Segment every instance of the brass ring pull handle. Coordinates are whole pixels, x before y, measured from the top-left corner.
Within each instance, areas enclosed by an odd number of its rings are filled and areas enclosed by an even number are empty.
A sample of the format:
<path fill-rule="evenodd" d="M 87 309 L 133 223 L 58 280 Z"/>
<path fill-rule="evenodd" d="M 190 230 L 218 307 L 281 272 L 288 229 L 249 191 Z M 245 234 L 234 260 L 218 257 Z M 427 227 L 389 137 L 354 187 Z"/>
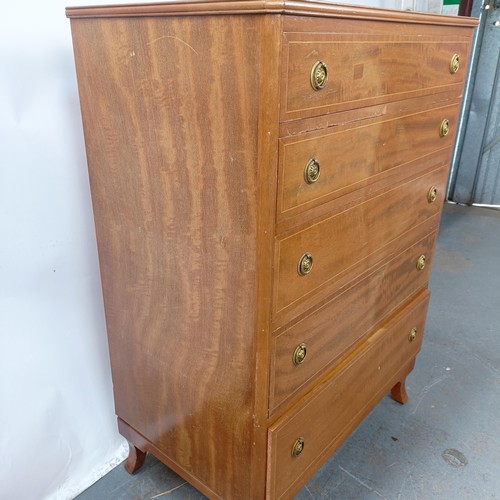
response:
<path fill-rule="evenodd" d="M 300 437 L 296 439 L 296 440 L 292 447 L 292 451 L 291 452 L 293 457 L 297 457 L 303 452 L 304 446 L 304 438 Z"/>
<path fill-rule="evenodd" d="M 459 54 L 453 54 L 453 55 L 450 62 L 449 70 L 451 74 L 455 74 L 459 70 L 460 64 L 460 58 Z"/>
<path fill-rule="evenodd" d="M 311 271 L 313 266 L 313 257 L 310 253 L 306 252 L 302 256 L 299 261 L 297 270 L 299 275 L 302 276 L 308 275 Z"/>
<path fill-rule="evenodd" d="M 323 89 L 327 85 L 328 79 L 328 70 L 326 64 L 322 61 L 317 61 L 313 66 L 310 77 L 310 82 L 313 89 L 317 91 Z"/>
<path fill-rule="evenodd" d="M 311 184 L 315 183 L 319 179 L 320 173 L 320 164 L 318 160 L 313 156 L 306 164 L 304 172 L 304 176 L 306 183 Z"/>
<path fill-rule="evenodd" d="M 415 326 L 410 332 L 408 336 L 408 338 L 409 342 L 413 342 L 416 339 L 417 335 L 417 329 Z"/>
<path fill-rule="evenodd" d="M 432 203 L 436 201 L 437 197 L 438 190 L 436 186 L 432 186 L 429 190 L 427 196 L 428 203 Z"/>
<path fill-rule="evenodd" d="M 424 269 L 426 264 L 426 257 L 423 253 L 418 259 L 416 263 L 416 269 L 420 271 Z"/>
<path fill-rule="evenodd" d="M 440 137 L 444 137 L 448 135 L 450 127 L 449 121 L 448 119 L 444 119 L 441 124 L 440 127 Z"/>
<path fill-rule="evenodd" d="M 296 348 L 293 355 L 293 363 L 296 365 L 302 364 L 304 361 L 306 357 L 307 353 L 307 347 L 305 343 L 300 343 Z"/>

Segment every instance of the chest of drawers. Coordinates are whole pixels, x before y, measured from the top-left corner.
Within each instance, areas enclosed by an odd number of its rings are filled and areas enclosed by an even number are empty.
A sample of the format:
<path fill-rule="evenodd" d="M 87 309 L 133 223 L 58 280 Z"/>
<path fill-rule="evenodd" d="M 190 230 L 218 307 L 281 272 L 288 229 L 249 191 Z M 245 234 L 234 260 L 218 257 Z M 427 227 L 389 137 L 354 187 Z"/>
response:
<path fill-rule="evenodd" d="M 475 24 L 474 20 L 337 5 L 326 2 L 237 0 L 226 2 L 186 2 L 67 9 L 71 22 L 100 262 L 118 425 L 130 444 L 129 473 L 138 469 L 149 451 L 211 498 L 288 498 L 294 495 L 389 391 L 398 402 L 405 402 L 404 382 L 420 348 L 429 297 L 427 288 Z"/>

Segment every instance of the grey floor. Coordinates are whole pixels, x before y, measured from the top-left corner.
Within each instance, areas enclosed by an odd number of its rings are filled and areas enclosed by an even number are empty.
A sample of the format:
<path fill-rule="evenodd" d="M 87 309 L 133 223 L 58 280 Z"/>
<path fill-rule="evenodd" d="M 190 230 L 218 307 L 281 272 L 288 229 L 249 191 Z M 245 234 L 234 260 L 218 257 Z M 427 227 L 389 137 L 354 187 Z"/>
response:
<path fill-rule="evenodd" d="M 410 401 L 404 407 L 386 397 L 339 450 L 318 472 L 297 496 L 297 500 L 318 499 L 392 499 L 396 500 L 467 499 L 478 500 L 500 498 L 500 211 L 446 204 L 435 258 L 430 288 L 432 295 L 423 349 L 418 358 L 415 369 L 406 382 Z M 133 476 L 128 475 L 120 465 L 79 496 L 78 500 L 125 500 L 166 498 L 199 499 L 206 498 L 150 455 L 143 469 Z"/>

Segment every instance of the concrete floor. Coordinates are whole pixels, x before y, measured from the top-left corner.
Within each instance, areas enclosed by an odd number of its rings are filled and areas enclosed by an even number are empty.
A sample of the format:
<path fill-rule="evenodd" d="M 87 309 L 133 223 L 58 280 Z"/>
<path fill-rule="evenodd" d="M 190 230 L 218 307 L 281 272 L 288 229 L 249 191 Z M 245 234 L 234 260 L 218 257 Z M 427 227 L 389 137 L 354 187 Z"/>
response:
<path fill-rule="evenodd" d="M 500 211 L 446 204 L 430 286 L 432 294 L 423 349 L 418 358 L 415 369 L 406 382 L 410 401 L 402 407 L 387 396 L 339 450 L 318 472 L 297 496 L 297 500 L 324 499 L 393 499 L 397 500 L 468 499 L 480 500 L 500 498 Z M 125 500 L 165 498 L 190 499 L 206 498 L 150 455 L 144 467 L 134 476 L 128 475 L 120 465 L 79 496 L 78 500 Z"/>

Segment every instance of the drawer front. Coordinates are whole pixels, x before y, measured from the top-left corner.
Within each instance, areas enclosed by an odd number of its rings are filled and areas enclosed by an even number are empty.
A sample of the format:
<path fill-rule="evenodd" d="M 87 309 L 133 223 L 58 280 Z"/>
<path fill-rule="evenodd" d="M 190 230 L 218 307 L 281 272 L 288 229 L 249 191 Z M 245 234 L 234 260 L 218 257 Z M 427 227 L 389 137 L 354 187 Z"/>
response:
<path fill-rule="evenodd" d="M 283 88 L 282 119 L 286 120 L 320 115 L 326 113 L 376 104 L 445 90 L 447 86 L 455 85 L 460 96 L 466 75 L 469 43 L 463 40 L 430 39 L 420 40 L 399 36 L 395 40 L 373 35 L 326 35 L 322 37 L 315 34 L 303 34 L 296 40 L 297 34 L 285 34 L 284 48 L 283 77 L 286 83 Z M 455 54 L 459 55 L 459 69 L 454 74 L 452 68 Z M 324 81 L 325 70 L 327 78 L 323 88 L 318 88 Z"/>
<path fill-rule="evenodd" d="M 299 390 L 303 390 L 323 371 L 333 364 L 342 355 L 357 343 L 414 294 L 426 287 L 430 275 L 431 259 L 437 233 L 434 232 L 380 267 L 365 279 L 353 286 L 313 313 L 280 334 L 274 340 L 274 359 L 272 363 L 270 401 L 270 410 L 275 409 L 295 395 Z M 426 255 L 426 265 L 422 272 L 418 270 L 415 264 L 420 255 Z"/>
<path fill-rule="evenodd" d="M 389 170 L 444 148 L 450 148 L 449 156 L 454 142 L 459 110 L 458 104 L 426 111 L 336 132 L 322 132 L 280 140 L 280 165 L 278 193 L 278 214 L 288 212 L 294 208 L 308 209 L 354 190 L 361 181 L 373 181 Z M 440 129 L 444 119 L 449 121 L 448 135 L 443 136 Z"/>
<path fill-rule="evenodd" d="M 274 307 L 275 314 L 286 308 L 300 307 L 300 302 L 312 295 L 319 293 L 327 284 L 334 283 L 339 277 L 340 273 L 348 273 L 353 280 L 364 266 L 363 260 L 372 262 L 379 254 L 381 261 L 395 245 L 395 240 L 433 216 L 439 217 L 444 197 L 448 167 L 443 167 L 415 179 L 409 180 L 382 194 L 328 218 L 290 236 L 276 240 L 276 268 Z M 434 202 L 429 202 L 428 197 L 432 187 L 437 187 L 437 196 Z M 313 262 L 309 273 L 307 268 Z"/>
<path fill-rule="evenodd" d="M 411 304 L 370 337 L 363 345 L 337 367 L 327 382 L 318 387 L 309 398 L 301 403 L 279 420 L 269 429 L 268 486 L 268 498 L 288 497 L 304 484 L 321 464 L 323 460 L 337 448 L 396 383 L 409 372 L 415 357 L 420 348 L 428 303 L 429 292 L 424 292 Z M 303 449 L 299 456 L 292 456 L 292 448 L 298 439 L 303 439 Z M 410 342 L 409 335 L 413 327 L 418 331 L 414 341 Z"/>

